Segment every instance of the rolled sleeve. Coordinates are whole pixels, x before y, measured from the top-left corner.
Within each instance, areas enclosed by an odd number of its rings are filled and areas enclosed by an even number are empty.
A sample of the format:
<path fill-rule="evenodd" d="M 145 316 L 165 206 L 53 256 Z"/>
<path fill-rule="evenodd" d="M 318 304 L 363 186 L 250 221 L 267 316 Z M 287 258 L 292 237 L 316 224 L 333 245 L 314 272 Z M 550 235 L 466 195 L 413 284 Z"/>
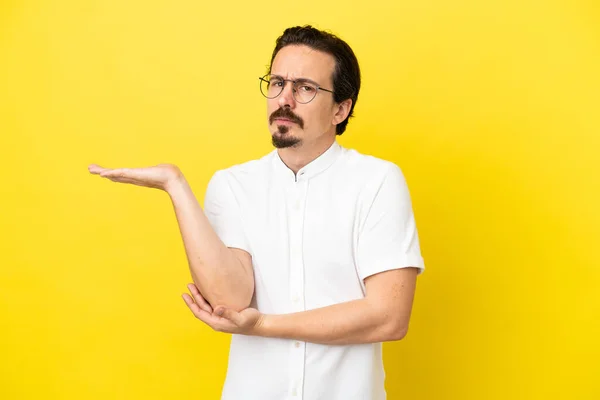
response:
<path fill-rule="evenodd" d="M 251 253 L 244 227 L 240 206 L 227 179 L 226 171 L 217 171 L 208 183 L 204 201 L 204 212 L 211 225 L 221 240 L 227 247 L 238 248 Z"/>
<path fill-rule="evenodd" d="M 359 235 L 357 249 L 357 266 L 360 278 L 364 280 L 368 276 L 389 270 L 410 267 L 416 267 L 420 275 L 425 269 L 424 261 L 421 254 L 418 233 L 407 183 L 401 170 L 397 165 L 390 163 L 390 167 L 377 188 L 373 201 L 364 206 L 369 207 Z"/>

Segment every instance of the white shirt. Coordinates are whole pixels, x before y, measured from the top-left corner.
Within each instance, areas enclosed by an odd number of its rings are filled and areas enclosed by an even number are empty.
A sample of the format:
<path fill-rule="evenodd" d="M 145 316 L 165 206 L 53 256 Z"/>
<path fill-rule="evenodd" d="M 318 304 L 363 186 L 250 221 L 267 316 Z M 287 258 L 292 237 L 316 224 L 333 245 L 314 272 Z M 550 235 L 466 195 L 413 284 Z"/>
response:
<path fill-rule="evenodd" d="M 372 274 L 404 267 L 419 267 L 419 273 L 425 270 L 408 189 L 400 168 L 393 163 L 344 148 L 335 142 L 326 152 L 298 171 L 297 177 L 282 161 L 276 150 L 263 157 L 216 172 L 209 183 L 205 198 L 205 212 L 214 229 L 226 246 L 245 250 L 252 255 L 255 281 L 255 293 L 251 304 L 264 314 L 282 314 L 298 312 L 363 298 L 365 294 L 364 279 Z M 381 343 L 335 346 L 284 339 L 232 335 L 228 368 L 221 400 L 381 400 L 386 398 Z"/>

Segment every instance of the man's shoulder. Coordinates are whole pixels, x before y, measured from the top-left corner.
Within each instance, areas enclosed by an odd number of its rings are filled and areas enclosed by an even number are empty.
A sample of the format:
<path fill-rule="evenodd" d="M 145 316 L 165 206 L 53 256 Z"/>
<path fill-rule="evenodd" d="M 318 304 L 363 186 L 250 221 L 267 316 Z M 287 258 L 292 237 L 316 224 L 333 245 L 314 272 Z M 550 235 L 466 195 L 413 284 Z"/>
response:
<path fill-rule="evenodd" d="M 361 152 L 355 149 L 347 148 L 344 151 L 344 163 L 343 168 L 346 172 L 350 173 L 355 177 L 363 177 L 371 181 L 384 178 L 387 175 L 391 173 L 401 173 L 399 165 L 394 161 L 366 153 Z"/>
<path fill-rule="evenodd" d="M 235 164 L 216 170 L 213 175 L 212 180 L 219 180 L 234 181 L 252 183 L 253 180 L 262 179 L 268 171 L 271 165 L 274 152 L 274 150 L 258 158 L 249 160 Z"/>

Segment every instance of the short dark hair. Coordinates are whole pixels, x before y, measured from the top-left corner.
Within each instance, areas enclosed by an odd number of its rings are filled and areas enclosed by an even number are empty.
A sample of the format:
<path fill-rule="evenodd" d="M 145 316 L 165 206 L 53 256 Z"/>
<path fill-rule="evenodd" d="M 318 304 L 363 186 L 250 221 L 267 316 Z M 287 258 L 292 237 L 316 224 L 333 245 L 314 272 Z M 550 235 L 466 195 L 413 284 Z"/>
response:
<path fill-rule="evenodd" d="M 329 54 L 335 59 L 335 66 L 332 78 L 333 84 L 333 91 L 334 101 L 338 104 L 345 100 L 350 99 L 352 100 L 350 111 L 347 118 L 336 126 L 336 134 L 340 135 L 345 131 L 349 118 L 353 116 L 353 111 L 357 101 L 361 82 L 360 71 L 357 59 L 354 53 L 348 44 L 344 41 L 331 33 L 320 30 L 308 25 L 287 28 L 283 33 L 276 41 L 276 45 L 273 52 L 268 72 L 271 73 L 272 65 L 276 55 L 283 47 L 291 45 L 304 45 L 316 50 Z"/>

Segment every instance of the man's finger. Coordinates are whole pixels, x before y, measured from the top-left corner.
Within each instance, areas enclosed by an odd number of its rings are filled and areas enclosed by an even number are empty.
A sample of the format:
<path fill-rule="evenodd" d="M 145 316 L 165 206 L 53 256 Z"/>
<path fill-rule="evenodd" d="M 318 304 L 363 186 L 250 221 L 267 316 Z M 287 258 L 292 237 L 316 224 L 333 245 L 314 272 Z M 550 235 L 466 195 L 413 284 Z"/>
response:
<path fill-rule="evenodd" d="M 90 164 L 88 167 L 89 172 L 93 174 L 98 174 L 105 170 L 106 169 L 96 164 Z"/>
<path fill-rule="evenodd" d="M 190 310 L 191 310 L 195 317 L 210 325 L 209 320 L 210 316 L 212 315 L 208 312 L 200 308 L 194 301 L 187 293 L 186 293 L 182 295 L 182 297 L 186 304 Z"/>
<path fill-rule="evenodd" d="M 221 332 L 233 333 L 237 328 L 232 322 L 226 319 L 217 316 L 207 312 L 201 309 L 198 305 L 194 303 L 193 299 L 187 294 L 183 294 L 183 298 L 187 305 L 190 309 L 196 318 L 197 318 L 216 331 Z"/>
<path fill-rule="evenodd" d="M 243 319 L 241 315 L 233 310 L 228 308 L 222 307 L 217 307 L 214 314 L 230 321 L 239 327 L 243 326 Z"/>
<path fill-rule="evenodd" d="M 206 311 L 210 313 L 213 311 L 211 306 L 210 305 L 200 293 L 197 287 L 192 283 L 191 283 L 187 285 L 187 286 L 190 291 L 190 293 L 192 293 L 194 300 L 199 306 L 201 308 Z"/>
<path fill-rule="evenodd" d="M 100 176 L 109 178 L 112 177 L 116 177 L 121 178 L 130 177 L 131 173 L 131 170 L 127 168 L 118 168 L 120 169 L 107 170 L 101 171 Z"/>
<path fill-rule="evenodd" d="M 133 184 L 137 184 L 137 182 L 131 179 L 120 177 L 110 177 L 108 176 L 104 178 L 106 178 L 113 182 L 122 183 Z"/>

